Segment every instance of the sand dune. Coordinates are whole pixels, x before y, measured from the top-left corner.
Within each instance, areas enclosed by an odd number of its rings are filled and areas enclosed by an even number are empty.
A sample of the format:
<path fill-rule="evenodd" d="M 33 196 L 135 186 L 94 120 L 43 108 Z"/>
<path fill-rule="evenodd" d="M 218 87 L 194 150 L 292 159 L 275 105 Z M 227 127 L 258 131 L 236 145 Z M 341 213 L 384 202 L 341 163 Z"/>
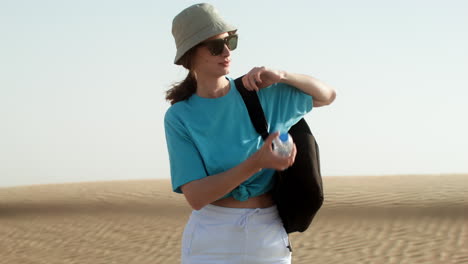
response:
<path fill-rule="evenodd" d="M 142 180 L 29 186 L 0 189 L 0 264 L 55 263 L 179 263 L 180 239 L 184 225 L 191 211 L 182 195 L 171 193 L 169 180 Z M 325 203 L 310 229 L 304 233 L 291 235 L 293 246 L 293 263 L 468 263 L 468 175 L 354 177 L 324 177 L 326 196 Z"/>

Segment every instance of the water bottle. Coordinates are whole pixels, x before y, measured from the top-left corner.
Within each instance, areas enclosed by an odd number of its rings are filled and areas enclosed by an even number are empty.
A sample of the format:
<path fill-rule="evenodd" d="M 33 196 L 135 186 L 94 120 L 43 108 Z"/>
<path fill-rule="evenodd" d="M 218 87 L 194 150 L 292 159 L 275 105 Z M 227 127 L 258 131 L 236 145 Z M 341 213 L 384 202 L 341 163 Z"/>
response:
<path fill-rule="evenodd" d="M 281 156 L 288 156 L 291 154 L 293 147 L 293 141 L 291 135 L 288 133 L 281 133 L 278 137 L 273 140 L 273 150 L 279 154 Z"/>

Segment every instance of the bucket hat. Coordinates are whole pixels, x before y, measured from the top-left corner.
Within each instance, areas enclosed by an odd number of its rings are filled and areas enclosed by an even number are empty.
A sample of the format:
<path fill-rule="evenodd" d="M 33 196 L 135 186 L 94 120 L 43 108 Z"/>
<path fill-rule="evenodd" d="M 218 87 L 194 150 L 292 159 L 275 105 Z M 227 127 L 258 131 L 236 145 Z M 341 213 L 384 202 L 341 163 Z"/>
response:
<path fill-rule="evenodd" d="M 225 32 L 234 32 L 238 29 L 224 21 L 217 11 L 212 5 L 205 3 L 199 3 L 201 4 L 196 4 L 189 7 L 180 12 L 173 20 L 172 27 L 172 32 L 175 42 L 177 50 L 174 63 L 178 65 L 182 65 L 179 61 L 184 54 L 193 47 L 205 40 L 209 38 Z"/>

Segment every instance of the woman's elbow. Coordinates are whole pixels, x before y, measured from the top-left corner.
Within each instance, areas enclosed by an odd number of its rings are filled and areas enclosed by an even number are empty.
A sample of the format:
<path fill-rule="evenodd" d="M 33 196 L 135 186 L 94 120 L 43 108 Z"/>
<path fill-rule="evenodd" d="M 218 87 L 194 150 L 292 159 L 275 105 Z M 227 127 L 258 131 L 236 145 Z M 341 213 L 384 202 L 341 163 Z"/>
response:
<path fill-rule="evenodd" d="M 319 99 L 321 100 L 315 99 L 313 99 L 313 106 L 316 107 L 326 106 L 331 104 L 336 98 L 336 92 L 333 88 L 328 95 L 324 98 Z"/>
<path fill-rule="evenodd" d="M 191 207 L 191 208 L 195 210 L 199 210 L 206 206 L 206 203 L 204 203 L 193 189 L 192 186 L 186 186 L 191 184 L 187 184 L 181 187 L 182 193 L 183 193 L 186 200 Z"/>
<path fill-rule="evenodd" d="M 201 203 L 200 202 L 195 200 L 191 200 L 187 199 L 187 196 L 185 196 L 185 198 L 189 204 L 192 209 L 197 211 L 203 208 L 204 206 L 205 208 L 205 205 Z"/>
<path fill-rule="evenodd" d="M 334 102 L 334 101 L 336 98 L 336 91 L 335 89 L 331 89 L 330 94 L 327 101 L 327 105 L 329 105 Z"/>
<path fill-rule="evenodd" d="M 192 209 L 197 211 L 202 209 L 205 205 L 203 205 L 200 203 L 195 202 L 187 200 Z"/>

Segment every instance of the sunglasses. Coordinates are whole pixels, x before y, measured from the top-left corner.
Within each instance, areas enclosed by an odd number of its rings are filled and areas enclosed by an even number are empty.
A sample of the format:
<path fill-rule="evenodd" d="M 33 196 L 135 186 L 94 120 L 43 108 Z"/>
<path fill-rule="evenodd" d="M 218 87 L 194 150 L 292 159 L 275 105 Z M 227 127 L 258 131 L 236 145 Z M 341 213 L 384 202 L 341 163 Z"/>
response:
<path fill-rule="evenodd" d="M 238 39 L 238 35 L 237 34 L 233 34 L 221 39 L 215 39 L 202 42 L 200 45 L 205 45 L 213 56 L 217 56 L 221 54 L 222 54 L 225 45 L 227 46 L 230 51 L 235 50 L 237 47 Z"/>

